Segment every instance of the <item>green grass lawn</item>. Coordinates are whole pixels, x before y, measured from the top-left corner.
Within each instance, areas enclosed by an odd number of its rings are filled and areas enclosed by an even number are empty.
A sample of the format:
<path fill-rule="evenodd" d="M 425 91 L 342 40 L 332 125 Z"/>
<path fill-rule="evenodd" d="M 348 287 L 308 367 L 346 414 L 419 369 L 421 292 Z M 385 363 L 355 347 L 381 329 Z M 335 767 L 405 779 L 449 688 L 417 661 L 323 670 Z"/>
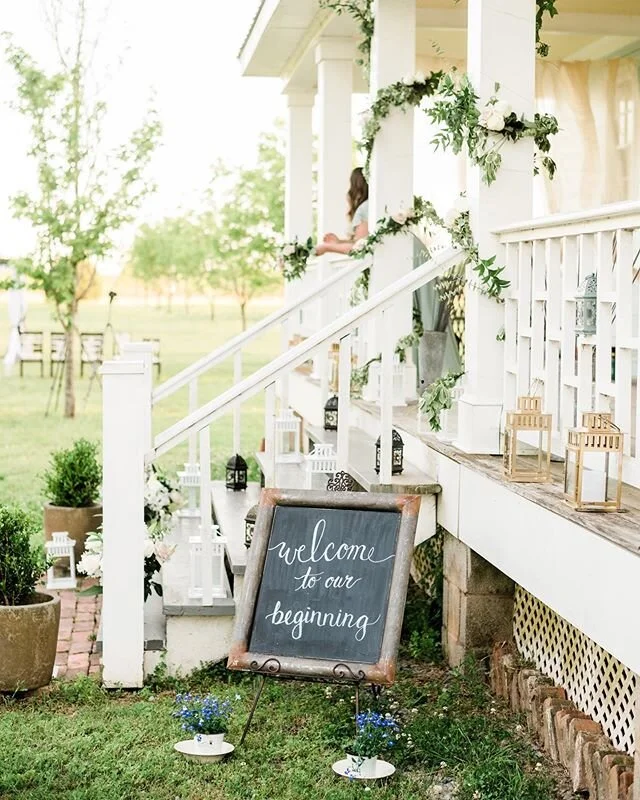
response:
<path fill-rule="evenodd" d="M 268 680 L 247 740 L 224 764 L 190 764 L 172 749 L 175 742 L 189 737 L 172 717 L 174 695 L 169 688 L 211 691 L 219 696 L 240 696 L 228 740 L 237 743 L 254 691 L 250 678 L 229 677 L 219 668 L 202 673 L 173 688 L 164 681 L 131 695 L 107 694 L 89 679 L 55 684 L 51 692 L 20 700 L 0 700 L 0 800 L 348 800 L 369 796 L 385 800 L 424 800 L 438 796 L 429 791 L 433 784 L 451 788 L 451 780 L 458 784 L 457 800 L 549 800 L 559 796 L 558 769 L 534 749 L 521 723 L 504 706 L 494 703 L 476 668 L 467 668 L 464 674 L 413 662 L 403 662 L 398 683 L 376 702 L 368 690 L 362 690 L 362 705 L 398 715 L 405 735 L 386 757 L 398 768 L 395 777 L 370 789 L 332 774 L 331 764 L 342 757 L 353 730 L 353 688 Z"/>
<path fill-rule="evenodd" d="M 67 446 L 80 437 L 101 441 L 101 390 L 97 378 L 92 385 L 86 370 L 84 379 L 77 381 L 77 417 L 71 421 L 62 417 L 62 397 L 59 409 L 44 417 L 52 383 L 47 364 L 44 379 L 39 377 L 38 365 L 26 364 L 24 378 L 20 379 L 17 366 L 12 377 L 7 378 L 0 374 L 0 502 L 14 502 L 36 509 L 43 503 L 39 476 L 45 468 L 52 450 Z M 119 299 L 114 302 L 112 319 L 115 331 L 130 333 L 134 339 L 157 338 L 161 340 L 162 380 L 166 379 L 241 331 L 238 309 L 232 303 L 218 304 L 214 321 L 210 320 L 208 306 L 192 305 L 188 312 L 180 305 L 171 312 L 151 306 L 127 304 Z M 263 400 L 260 394 L 243 405 L 242 452 L 246 458 L 256 451 L 263 435 Z M 243 354 L 245 376 L 268 362 L 278 352 L 280 331 L 276 329 L 255 341 Z M 154 429 L 156 433 L 182 418 L 189 408 L 186 388 L 160 403 L 154 411 Z M 201 379 L 199 385 L 199 401 L 203 404 L 233 384 L 233 363 L 229 360 Z M 230 416 L 226 416 L 212 425 L 212 459 L 217 469 L 231 454 L 232 433 Z M 81 331 L 94 332 L 103 330 L 106 322 L 106 303 L 85 302 L 81 307 L 78 326 Z M 58 330 L 47 305 L 30 303 L 26 325 L 29 330 Z M 159 463 L 170 470 L 181 466 L 186 459 L 186 446 L 180 446 L 166 455 Z M 249 306 L 249 325 L 273 310 L 278 300 Z M 6 306 L 0 302 L 0 353 L 5 352 L 8 334 Z M 110 352 L 110 338 L 107 345 L 107 356 Z"/>

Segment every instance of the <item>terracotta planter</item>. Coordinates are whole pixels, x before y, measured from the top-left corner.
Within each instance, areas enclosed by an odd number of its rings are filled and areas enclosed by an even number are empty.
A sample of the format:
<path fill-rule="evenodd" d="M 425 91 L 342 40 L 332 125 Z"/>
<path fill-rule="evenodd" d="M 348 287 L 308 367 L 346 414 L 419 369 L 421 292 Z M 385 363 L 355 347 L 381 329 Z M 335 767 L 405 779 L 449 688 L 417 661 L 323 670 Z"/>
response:
<path fill-rule="evenodd" d="M 46 540 L 51 540 L 53 532 L 66 530 L 75 543 L 75 559 L 77 564 L 83 554 L 87 533 L 97 530 L 102 523 L 102 505 L 77 508 L 69 507 L 62 507 L 46 504 L 44 508 L 44 527 Z"/>
<path fill-rule="evenodd" d="M 0 691 L 23 691 L 38 688 L 46 685 L 51 681 L 55 660 L 60 617 L 60 599 L 49 595 L 36 593 L 32 604 L 17 606 L 0 606 Z"/>

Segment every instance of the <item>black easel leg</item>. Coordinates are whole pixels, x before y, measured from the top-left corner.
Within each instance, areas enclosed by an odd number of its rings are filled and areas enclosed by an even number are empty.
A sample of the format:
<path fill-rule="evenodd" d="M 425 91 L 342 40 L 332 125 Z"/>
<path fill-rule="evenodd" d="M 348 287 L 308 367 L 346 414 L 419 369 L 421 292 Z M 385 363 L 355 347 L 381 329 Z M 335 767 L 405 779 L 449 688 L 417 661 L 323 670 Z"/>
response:
<path fill-rule="evenodd" d="M 360 684 L 356 682 L 355 687 L 355 710 L 356 722 L 355 720 L 356 728 L 356 734 L 358 733 L 357 718 L 360 712 L 360 703 L 359 688 Z"/>
<path fill-rule="evenodd" d="M 256 695 L 251 709 L 240 739 L 238 747 L 242 746 L 250 727 L 254 713 L 258 704 L 262 692 L 267 678 L 263 675 L 260 679 L 260 681 Z"/>

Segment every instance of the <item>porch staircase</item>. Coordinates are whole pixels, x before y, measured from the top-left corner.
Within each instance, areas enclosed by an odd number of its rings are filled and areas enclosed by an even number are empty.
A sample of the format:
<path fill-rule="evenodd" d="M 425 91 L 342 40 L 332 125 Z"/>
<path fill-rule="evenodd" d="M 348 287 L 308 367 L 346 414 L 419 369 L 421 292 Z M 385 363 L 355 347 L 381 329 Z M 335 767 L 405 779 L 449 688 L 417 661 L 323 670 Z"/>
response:
<path fill-rule="evenodd" d="M 260 486 L 254 482 L 241 492 L 228 491 L 223 482 L 211 481 L 206 465 L 210 463 L 209 428 L 221 415 L 231 412 L 234 431 L 234 450 L 239 452 L 240 404 L 258 392 L 265 392 L 265 450 L 256 454 L 265 485 L 289 490 L 310 487 L 303 453 L 281 464 L 276 447 L 276 409 L 291 409 L 302 418 L 303 452 L 317 444 L 332 444 L 337 458 L 337 469 L 348 472 L 362 491 L 421 494 L 423 498 L 415 542 L 427 539 L 436 531 L 436 496 L 441 489 L 421 460 L 419 441 L 406 431 L 400 431 L 404 441 L 404 467 L 401 475 L 391 475 L 393 416 L 393 335 L 386 336 L 382 346 L 379 402 L 373 404 L 355 403 L 350 398 L 351 351 L 355 332 L 375 320 L 385 331 L 391 324 L 394 303 L 449 269 L 460 256 L 453 248 L 441 254 L 355 308 L 348 309 L 347 300 L 351 284 L 365 265 L 340 266 L 333 277 L 169 380 L 154 391 L 145 425 L 150 423 L 152 406 L 185 386 L 189 388 L 191 413 L 147 443 L 144 456 L 147 465 L 182 442 L 189 441 L 189 463 L 200 463 L 200 514 L 181 517 L 172 536 L 176 551 L 162 569 L 163 598 L 145 603 L 145 673 L 155 668 L 163 651 L 170 672 L 189 671 L 204 662 L 221 660 L 227 655 L 235 614 L 241 602 L 247 551 L 244 543 L 245 513 L 259 500 Z M 206 591 L 199 599 L 190 592 L 190 537 L 203 534 L 203 542 L 210 542 L 213 524 L 224 539 L 225 569 L 221 597 L 213 597 Z M 315 357 L 323 371 L 328 365 L 321 361 L 334 343 L 339 343 L 339 410 L 338 431 L 324 431 L 321 418 L 328 384 L 296 369 Z M 332 293 L 342 298 L 342 302 L 332 301 L 333 314 L 322 328 L 292 348 L 288 347 L 287 322 L 308 305 Z M 240 369 L 242 348 L 259 334 L 279 324 L 283 331 L 283 353 L 243 380 Z M 234 358 L 236 384 L 218 397 L 197 408 L 197 378 L 226 358 Z M 313 474 L 311 487 L 326 490 L 329 474 Z M 375 470 L 376 442 L 380 436 L 380 475 Z M 202 570 L 211 558 L 203 551 Z M 305 400 L 297 406 L 295 398 L 303 396 Z"/>

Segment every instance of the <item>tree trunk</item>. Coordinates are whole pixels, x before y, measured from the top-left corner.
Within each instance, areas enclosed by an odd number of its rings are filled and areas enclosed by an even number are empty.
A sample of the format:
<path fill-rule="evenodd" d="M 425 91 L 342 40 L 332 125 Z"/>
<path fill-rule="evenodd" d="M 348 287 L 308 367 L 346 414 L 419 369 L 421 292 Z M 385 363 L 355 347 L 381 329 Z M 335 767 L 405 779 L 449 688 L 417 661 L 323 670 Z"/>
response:
<path fill-rule="evenodd" d="M 246 331 L 246 302 L 241 302 L 240 305 L 240 310 L 242 330 L 243 332 Z"/>
<path fill-rule="evenodd" d="M 65 348 L 64 381 L 65 401 L 64 416 L 68 418 L 75 418 L 75 387 L 74 364 L 74 337 L 75 309 L 70 315 L 68 326 L 65 330 Z"/>
<path fill-rule="evenodd" d="M 210 313 L 210 320 L 213 321 L 215 320 L 215 300 L 211 297 L 209 301 Z"/>

